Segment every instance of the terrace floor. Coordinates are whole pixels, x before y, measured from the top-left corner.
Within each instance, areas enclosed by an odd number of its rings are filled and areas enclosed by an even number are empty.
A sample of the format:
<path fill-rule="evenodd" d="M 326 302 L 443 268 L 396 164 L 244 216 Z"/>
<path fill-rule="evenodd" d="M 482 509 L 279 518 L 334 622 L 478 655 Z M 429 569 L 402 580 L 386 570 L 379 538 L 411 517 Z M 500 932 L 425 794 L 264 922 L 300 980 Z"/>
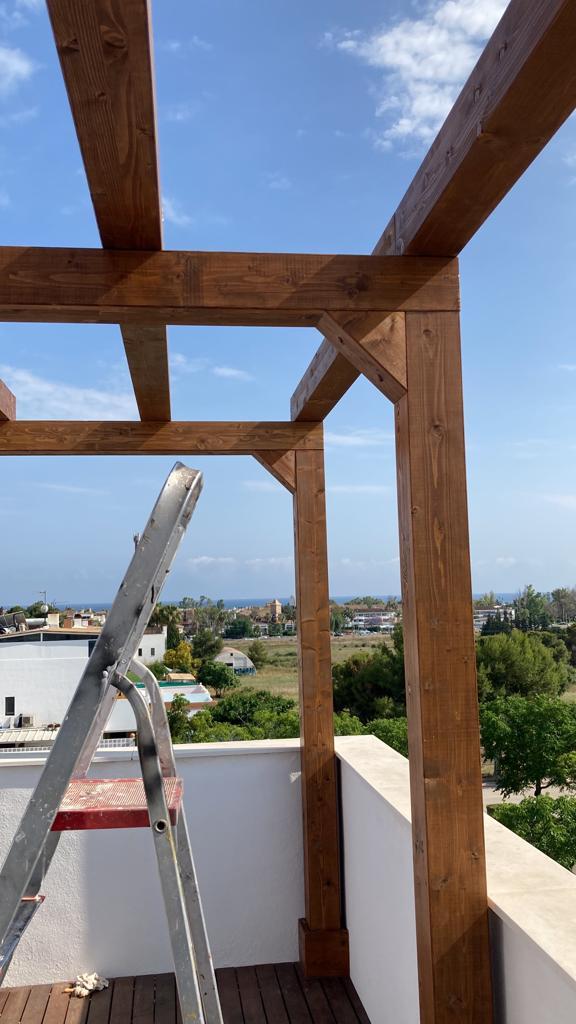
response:
<path fill-rule="evenodd" d="M 219 969 L 217 976 L 225 1024 L 371 1024 L 349 979 L 305 980 L 298 965 L 286 963 L 253 967 Z M 69 983 L 0 989 L 0 1024 L 180 1024 L 181 1018 L 177 1008 L 174 975 L 162 974 L 112 979 L 109 988 L 84 999 L 77 999 L 65 991 Z"/>

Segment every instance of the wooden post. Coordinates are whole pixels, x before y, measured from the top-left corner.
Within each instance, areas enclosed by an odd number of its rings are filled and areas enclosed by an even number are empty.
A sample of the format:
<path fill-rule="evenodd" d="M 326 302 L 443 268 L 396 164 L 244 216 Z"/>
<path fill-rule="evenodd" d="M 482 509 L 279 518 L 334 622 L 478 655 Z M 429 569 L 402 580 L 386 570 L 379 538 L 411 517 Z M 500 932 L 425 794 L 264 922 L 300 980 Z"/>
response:
<path fill-rule="evenodd" d="M 407 393 L 396 405 L 398 495 L 408 717 L 421 1024 L 491 1024 L 492 1008 L 479 732 L 468 529 L 459 327 L 458 313 L 417 313 L 406 315 L 407 365 Z"/>
<path fill-rule="evenodd" d="M 348 932 L 342 928 L 338 810 L 334 746 L 329 603 L 323 450 L 301 451 L 295 451 L 295 484 L 294 507 L 297 623 L 298 634 L 305 889 L 305 918 L 299 922 L 300 956 L 306 976 L 345 975 L 349 973 L 348 950 Z"/>

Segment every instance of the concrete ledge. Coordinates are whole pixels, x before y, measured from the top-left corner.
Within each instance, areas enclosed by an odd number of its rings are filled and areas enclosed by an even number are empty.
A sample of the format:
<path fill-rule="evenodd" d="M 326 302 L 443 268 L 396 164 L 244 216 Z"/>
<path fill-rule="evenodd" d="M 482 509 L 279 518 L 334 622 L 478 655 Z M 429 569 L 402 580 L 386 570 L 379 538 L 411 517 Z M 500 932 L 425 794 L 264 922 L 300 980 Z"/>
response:
<path fill-rule="evenodd" d="M 573 1012 L 576 1017 L 576 876 L 552 860 L 486 814 L 485 827 L 489 902 L 492 913 L 502 924 L 494 929 L 495 942 L 502 954 L 503 942 L 508 942 L 510 953 L 504 947 L 503 962 L 496 970 L 497 975 L 508 971 L 508 958 L 514 956 L 523 961 L 523 969 L 528 979 L 533 968 L 533 959 L 538 956 L 543 970 L 543 956 L 547 962 L 546 970 L 574 990 Z M 384 800 L 396 819 L 410 831 L 411 821 L 408 760 L 374 737 L 337 737 L 336 748 L 339 759 L 364 785 Z M 500 1018 L 506 1021 L 520 1019 L 503 1010 Z M 553 1018 L 546 1015 L 539 1023 L 563 1020 L 563 1016 Z M 512 932 L 522 943 L 517 943 L 512 951 Z M 503 940 L 502 925 L 506 929 L 508 938 Z M 528 944 L 534 948 L 533 953 L 528 954 Z"/>

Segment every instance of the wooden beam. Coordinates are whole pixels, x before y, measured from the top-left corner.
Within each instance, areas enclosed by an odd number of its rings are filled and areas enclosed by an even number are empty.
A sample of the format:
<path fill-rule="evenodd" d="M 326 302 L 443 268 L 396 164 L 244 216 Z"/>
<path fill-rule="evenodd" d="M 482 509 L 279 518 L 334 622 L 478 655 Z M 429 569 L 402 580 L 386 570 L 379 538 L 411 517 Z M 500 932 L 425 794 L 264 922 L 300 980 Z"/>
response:
<path fill-rule="evenodd" d="M 458 267 L 454 261 L 396 257 L 374 257 L 341 255 L 259 254 L 167 251 L 142 253 L 87 249 L 18 248 L 0 247 L 0 319 L 16 319 L 33 322 L 56 316 L 62 322 L 122 322 L 195 324 L 214 321 L 215 315 L 221 323 L 242 323 L 245 311 L 259 310 L 264 324 L 280 325 L 293 323 L 294 314 L 321 316 L 324 311 L 458 309 Z"/>
<path fill-rule="evenodd" d="M 305 889 L 305 919 L 300 922 L 300 954 L 306 976 L 348 974 L 348 935 L 342 924 L 336 768 L 334 749 L 333 713 L 324 472 L 324 455 L 322 450 L 306 451 L 295 452 L 295 472 L 296 482 L 294 505 L 297 627 L 299 670 Z"/>
<path fill-rule="evenodd" d="M 406 321 L 408 391 L 396 408 L 399 521 L 411 793 L 421 1024 L 443 1024 L 455 1018 L 462 1024 L 491 1024 L 492 1009 L 481 768 L 467 509 L 459 329 L 458 314 L 407 314 Z"/>
<path fill-rule="evenodd" d="M 511 0 L 503 15 L 375 250 L 379 254 L 386 253 L 453 256 L 458 254 L 574 110 L 576 103 L 576 62 L 574 58 L 574 40 L 576 36 L 576 6 L 572 0 Z"/>
<path fill-rule="evenodd" d="M 573 110 L 576 104 L 576 68 L 573 41 L 576 36 L 576 6 L 572 0 L 511 0 L 502 18 L 390 222 L 374 249 L 374 254 L 456 256 L 513 186 Z M 318 361 L 315 356 L 292 398 L 293 419 L 317 420 L 321 408 L 325 416 L 345 392 L 340 355 L 322 344 L 316 355 L 322 360 L 323 375 L 318 377 Z M 323 393 L 333 398 L 319 402 L 315 395 Z M 309 389 L 312 393 L 309 404 L 301 399 Z M 313 390 L 307 381 L 316 381 Z"/>
<path fill-rule="evenodd" d="M 4 383 L 4 382 L 0 380 L 0 422 L 12 420 L 16 419 L 16 400 L 15 396 Z"/>
<path fill-rule="evenodd" d="M 82 0 L 48 0 L 48 8 L 102 243 L 108 249 L 153 250 L 162 248 L 162 223 L 157 155 L 150 10 L 148 0 Z M 122 327 L 121 331 L 141 419 L 155 420 L 170 419 L 170 399 L 166 328 Z"/>
<path fill-rule="evenodd" d="M 265 468 L 270 472 L 272 476 L 292 493 L 295 491 L 295 454 L 293 450 L 288 451 L 260 452 L 253 453 L 256 460 Z"/>
<path fill-rule="evenodd" d="M 15 420 L 0 423 L 0 455 L 157 455 L 196 454 L 200 455 L 251 454 L 276 451 L 282 454 L 289 449 L 315 450 L 323 447 L 322 428 L 316 425 L 281 422 L 195 422 L 175 421 L 158 423 L 131 421 L 59 421 Z"/>
<path fill-rule="evenodd" d="M 359 373 L 363 374 L 389 399 L 394 402 L 398 401 L 406 391 L 406 364 L 405 313 L 393 313 L 381 320 L 381 314 L 367 314 L 360 316 L 344 317 L 326 313 L 319 322 L 319 328 L 337 351 L 350 361 Z"/>

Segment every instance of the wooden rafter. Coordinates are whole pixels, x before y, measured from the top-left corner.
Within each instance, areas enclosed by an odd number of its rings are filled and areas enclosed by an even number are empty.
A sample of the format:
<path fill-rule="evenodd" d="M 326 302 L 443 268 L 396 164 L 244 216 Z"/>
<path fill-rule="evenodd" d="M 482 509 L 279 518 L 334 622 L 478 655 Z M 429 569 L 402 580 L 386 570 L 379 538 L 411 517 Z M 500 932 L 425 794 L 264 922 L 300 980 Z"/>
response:
<path fill-rule="evenodd" d="M 576 35 L 576 5 L 570 0 L 512 0 L 374 251 L 376 255 L 389 254 L 454 256 L 458 254 L 574 109 L 576 102 L 576 61 L 573 54 Z M 323 344 L 306 372 L 292 399 L 292 417 L 301 420 L 317 419 L 319 410 L 329 412 L 357 376 L 342 373 L 342 355 Z M 310 388 L 307 379 L 314 379 L 314 388 Z M 321 358 L 322 376 L 317 373 Z"/>
<path fill-rule="evenodd" d="M 382 314 L 368 314 L 345 317 L 325 313 L 321 319 L 318 326 L 335 348 L 340 352 L 388 398 L 394 402 L 398 401 L 407 390 L 406 358 L 405 313 L 393 313 L 382 319 Z"/>
<path fill-rule="evenodd" d="M 4 382 L 0 380 L 0 422 L 10 420 L 14 420 L 16 416 L 16 400 L 15 396 L 4 383 Z"/>
<path fill-rule="evenodd" d="M 256 460 L 265 468 L 269 471 L 272 476 L 292 493 L 294 493 L 295 487 L 295 453 L 293 449 L 288 451 L 270 451 L 266 452 L 260 451 L 253 453 Z"/>
<path fill-rule="evenodd" d="M 14 420 L 0 424 L 0 455 L 179 455 L 195 454 L 199 455 L 258 454 L 277 451 L 281 456 L 289 449 L 317 450 L 323 447 L 322 426 L 287 422 L 193 422 L 181 421 L 159 422 L 117 421 L 60 421 Z"/>
<path fill-rule="evenodd" d="M 201 323 L 243 323 L 251 312 L 256 311 L 262 322 L 272 326 L 294 323 L 295 316 L 307 324 L 319 319 L 324 311 L 417 310 L 454 310 L 458 308 L 458 270 L 456 261 L 417 258 L 267 253 L 263 254 L 165 251 L 147 253 L 93 249 L 28 248 L 0 247 L 0 318 L 34 322 L 50 318 L 60 322 Z"/>
<path fill-rule="evenodd" d="M 150 11 L 147 0 L 48 0 L 48 7 L 103 247 L 114 250 L 154 250 L 162 247 L 161 205 L 157 160 Z M 145 420 L 170 420 L 170 398 L 166 328 L 161 325 L 120 327 L 140 415 Z"/>

